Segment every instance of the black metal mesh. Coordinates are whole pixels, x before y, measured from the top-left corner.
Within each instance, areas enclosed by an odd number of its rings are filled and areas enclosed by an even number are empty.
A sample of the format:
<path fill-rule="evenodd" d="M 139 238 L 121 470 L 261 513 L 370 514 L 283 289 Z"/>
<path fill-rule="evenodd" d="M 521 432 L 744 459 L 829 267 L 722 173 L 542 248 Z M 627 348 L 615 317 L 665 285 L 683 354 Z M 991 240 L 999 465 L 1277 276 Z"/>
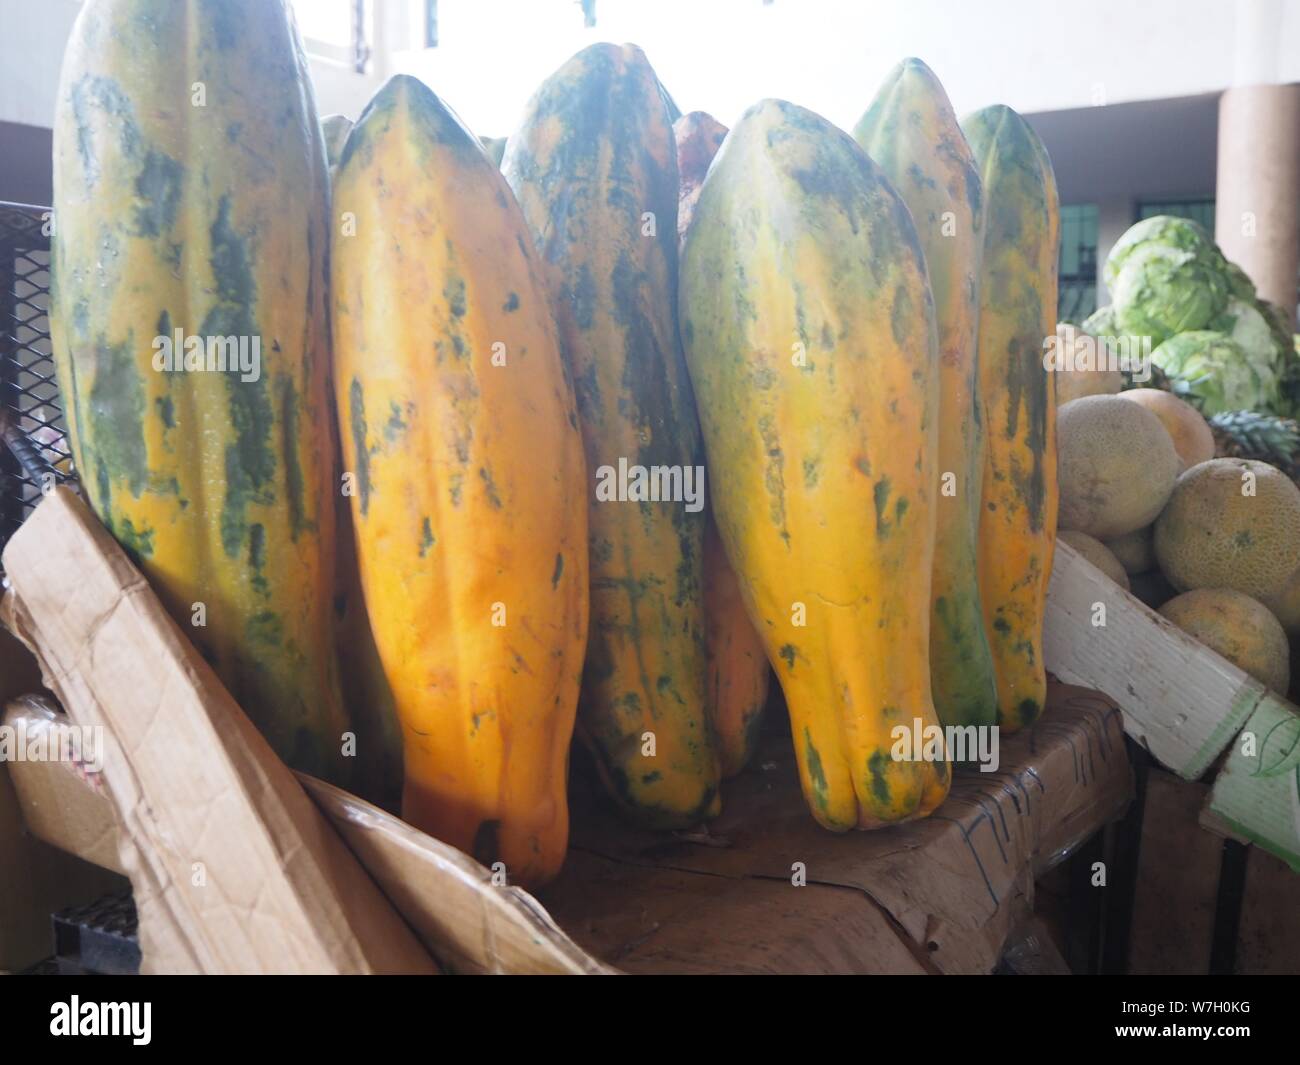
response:
<path fill-rule="evenodd" d="M 0 203 L 0 399 L 12 427 L 29 439 L 60 483 L 75 483 L 51 352 L 47 314 L 49 287 L 49 208 Z M 36 505 L 44 486 L 24 471 L 7 447 L 0 447 L 0 548 Z"/>

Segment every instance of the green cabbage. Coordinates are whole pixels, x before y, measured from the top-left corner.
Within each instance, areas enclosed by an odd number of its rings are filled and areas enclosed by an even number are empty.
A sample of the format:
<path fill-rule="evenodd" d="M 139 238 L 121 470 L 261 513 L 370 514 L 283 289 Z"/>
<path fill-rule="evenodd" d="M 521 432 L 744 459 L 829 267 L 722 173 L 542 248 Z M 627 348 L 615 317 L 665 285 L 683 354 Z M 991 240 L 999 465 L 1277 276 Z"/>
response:
<path fill-rule="evenodd" d="M 1130 256 L 1141 248 L 1152 245 L 1163 246 L 1187 252 L 1207 260 L 1218 270 L 1223 271 L 1224 261 L 1210 234 L 1198 223 L 1192 220 L 1168 215 L 1161 215 L 1142 220 L 1131 227 L 1122 235 L 1108 254 L 1104 267 L 1104 274 L 1107 286 L 1113 291 L 1120 272 Z"/>
<path fill-rule="evenodd" d="M 1152 351 L 1152 361 L 1169 376 L 1175 393 L 1195 403 L 1207 417 L 1228 410 L 1262 409 L 1266 388 L 1242 347 L 1223 333 L 1207 330 L 1183 332 L 1167 340 Z"/>
<path fill-rule="evenodd" d="M 1225 307 L 1228 297 L 1226 280 L 1211 258 L 1163 244 L 1144 244 L 1128 254 L 1111 288 L 1116 323 L 1121 331 L 1130 335 L 1150 336 L 1153 345 L 1158 345 L 1175 334 L 1205 328 Z"/>
<path fill-rule="evenodd" d="M 1256 291 L 1254 283 L 1240 266 L 1230 261 L 1225 261 L 1225 278 L 1231 295 L 1252 304 L 1256 299 Z"/>
<path fill-rule="evenodd" d="M 1213 328 L 1226 334 L 1240 346 L 1259 377 L 1262 393 L 1259 405 L 1255 408 L 1276 412 L 1281 398 L 1280 379 L 1285 367 L 1268 321 L 1253 304 L 1232 298 L 1224 312 L 1215 319 Z"/>
<path fill-rule="evenodd" d="M 1081 327 L 1084 332 L 1095 337 L 1115 335 L 1117 329 L 1113 306 L 1107 305 L 1099 308 L 1084 320 Z"/>

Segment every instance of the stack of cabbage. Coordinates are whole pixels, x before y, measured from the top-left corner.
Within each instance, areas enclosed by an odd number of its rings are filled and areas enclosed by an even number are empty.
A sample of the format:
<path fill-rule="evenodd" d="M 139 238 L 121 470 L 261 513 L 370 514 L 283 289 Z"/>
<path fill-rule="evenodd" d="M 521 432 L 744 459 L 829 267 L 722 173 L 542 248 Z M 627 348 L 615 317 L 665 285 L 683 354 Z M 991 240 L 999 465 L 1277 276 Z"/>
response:
<path fill-rule="evenodd" d="M 1288 313 L 1256 296 L 1254 286 L 1241 268 L 1226 259 L 1205 229 L 1192 220 L 1158 215 L 1138 222 L 1119 239 L 1107 258 L 1104 274 L 1114 302 L 1084 321 L 1084 329 L 1095 336 L 1151 337 L 1152 360 L 1171 380 L 1172 390 L 1196 404 L 1207 416 L 1235 410 L 1251 410 L 1292 417 L 1300 406 L 1300 377 L 1296 371 L 1297 358 Z"/>

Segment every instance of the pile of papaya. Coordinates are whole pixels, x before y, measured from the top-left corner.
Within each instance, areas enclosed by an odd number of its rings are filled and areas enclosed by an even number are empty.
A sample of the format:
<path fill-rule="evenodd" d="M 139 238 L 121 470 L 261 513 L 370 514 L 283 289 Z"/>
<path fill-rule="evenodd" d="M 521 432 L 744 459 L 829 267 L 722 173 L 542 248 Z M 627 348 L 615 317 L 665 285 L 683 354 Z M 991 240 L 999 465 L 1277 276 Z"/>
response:
<path fill-rule="evenodd" d="M 947 757 L 898 757 L 893 737 L 901 725 L 1024 728 L 1043 710 L 1042 619 L 1056 527 L 1055 408 L 1042 342 L 1055 331 L 1058 202 L 1049 158 L 1028 124 L 1008 107 L 985 108 L 960 123 L 930 69 L 909 58 L 886 79 L 851 134 L 789 101 L 762 100 L 727 127 L 700 111 L 680 116 L 640 48 L 597 43 L 574 56 L 540 86 L 508 140 L 484 143 L 418 78 L 394 76 L 355 120 L 320 119 L 289 5 L 263 1 L 90 0 L 81 11 L 63 66 L 55 134 L 52 341 L 76 469 L 88 500 L 238 702 L 287 764 L 346 786 L 528 886 L 554 878 L 568 846 L 570 745 L 580 740 L 609 800 L 633 823 L 687 830 L 721 811 L 726 779 L 744 770 L 783 703 L 809 811 L 828 830 L 868 829 L 926 816 L 945 800 L 953 771 Z"/>

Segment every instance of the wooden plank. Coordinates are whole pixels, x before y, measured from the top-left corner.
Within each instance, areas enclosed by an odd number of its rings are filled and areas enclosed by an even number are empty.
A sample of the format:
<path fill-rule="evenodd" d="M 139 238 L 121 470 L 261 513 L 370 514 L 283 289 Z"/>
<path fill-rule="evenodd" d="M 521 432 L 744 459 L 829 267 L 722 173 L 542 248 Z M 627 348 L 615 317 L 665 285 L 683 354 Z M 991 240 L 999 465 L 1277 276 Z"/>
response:
<path fill-rule="evenodd" d="M 1066 544 L 1058 541 L 1047 603 L 1044 634 L 1044 658 L 1047 669 L 1063 681 L 1104 692 L 1123 709 L 1125 730 L 1161 763 L 1188 780 L 1201 776 L 1244 724 L 1266 691 L 1261 685 L 1114 584 Z M 1104 624 L 1097 624 L 1100 606 L 1104 608 Z"/>
<path fill-rule="evenodd" d="M 1128 973 L 1148 975 L 1207 974 L 1209 970 L 1224 840 L 1201 829 L 1198 818 L 1209 788 L 1152 767 L 1148 772 L 1138 869 L 1129 939 Z"/>

